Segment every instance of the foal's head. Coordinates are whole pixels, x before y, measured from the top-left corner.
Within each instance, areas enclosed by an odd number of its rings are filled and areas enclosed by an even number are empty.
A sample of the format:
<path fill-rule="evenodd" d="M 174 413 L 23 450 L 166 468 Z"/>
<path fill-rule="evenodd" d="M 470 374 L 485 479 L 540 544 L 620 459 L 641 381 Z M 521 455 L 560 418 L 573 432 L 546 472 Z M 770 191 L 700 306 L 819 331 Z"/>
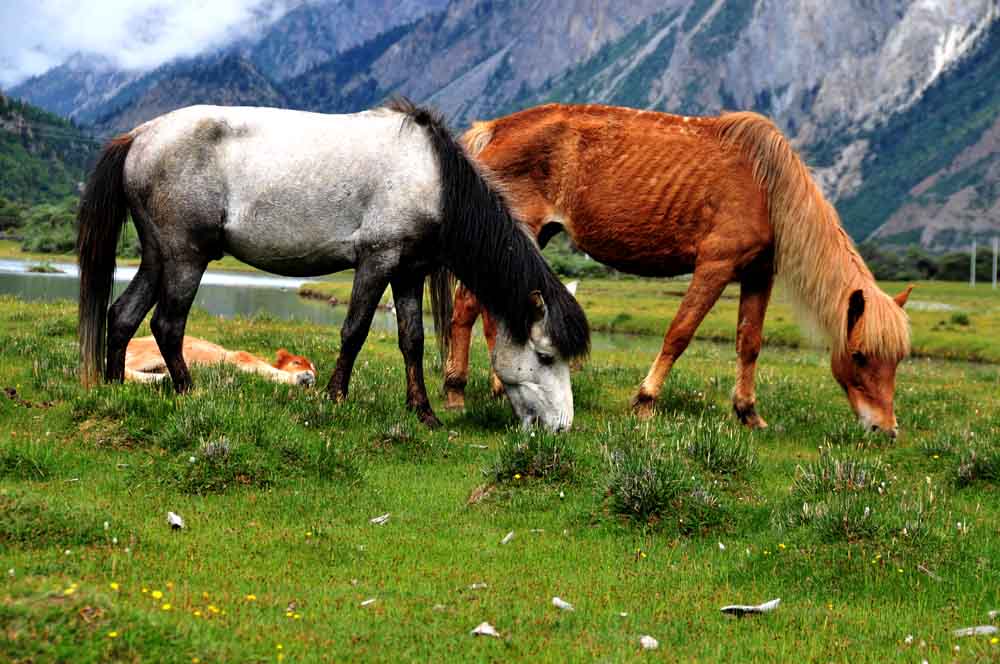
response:
<path fill-rule="evenodd" d="M 275 363 L 272 366 L 277 369 L 290 373 L 296 384 L 310 386 L 315 384 L 317 373 L 315 365 L 305 357 L 291 354 L 286 349 L 282 348 L 277 351 Z"/>
<path fill-rule="evenodd" d="M 864 429 L 871 432 L 880 431 L 895 439 L 898 429 L 894 408 L 894 391 L 897 366 L 908 350 L 908 327 L 903 342 L 899 328 L 903 308 L 911 291 L 911 286 L 895 297 L 888 306 L 898 308 L 894 311 L 881 301 L 881 307 L 873 306 L 872 297 L 885 297 L 880 293 L 867 293 L 860 289 L 851 292 L 847 305 L 845 342 L 833 351 L 831 361 L 833 374 L 845 392 L 852 408 Z M 882 346 L 876 346 L 872 340 L 881 338 Z"/>

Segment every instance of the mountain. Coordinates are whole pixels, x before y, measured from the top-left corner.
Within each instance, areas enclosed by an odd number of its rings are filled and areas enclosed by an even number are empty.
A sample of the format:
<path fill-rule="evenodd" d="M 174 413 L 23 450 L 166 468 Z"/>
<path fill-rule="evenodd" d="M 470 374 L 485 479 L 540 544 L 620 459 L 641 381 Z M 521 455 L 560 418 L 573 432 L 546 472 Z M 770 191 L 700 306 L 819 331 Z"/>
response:
<path fill-rule="evenodd" d="M 78 194 L 84 178 L 84 172 L 96 149 L 96 144 L 71 123 L 46 111 L 6 96 L 0 91 L 0 197 L 28 203 L 49 202 Z"/>
<path fill-rule="evenodd" d="M 949 250 L 1000 231 L 1000 164 L 997 157 L 1000 109 L 1000 11 L 996 0 L 844 0 L 838 3 L 788 0 L 633 0 L 627 3 L 577 0 L 312 0 L 292 4 L 286 13 L 258 33 L 221 50 L 135 76 L 75 61 L 19 86 L 15 91 L 105 132 L 123 130 L 171 108 L 199 102 L 280 105 L 330 112 L 359 111 L 397 92 L 441 108 L 456 127 L 546 101 L 610 103 L 690 114 L 714 114 L 726 109 L 753 109 L 771 116 L 801 150 L 855 238 L 902 244 L 916 241 L 935 250 Z"/>

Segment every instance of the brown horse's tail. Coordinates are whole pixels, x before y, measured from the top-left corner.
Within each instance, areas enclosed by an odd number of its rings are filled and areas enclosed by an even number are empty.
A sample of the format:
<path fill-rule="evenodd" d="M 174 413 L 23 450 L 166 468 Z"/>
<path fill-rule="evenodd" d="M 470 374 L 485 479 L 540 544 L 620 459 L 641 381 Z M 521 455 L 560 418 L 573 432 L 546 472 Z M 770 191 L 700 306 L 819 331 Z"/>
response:
<path fill-rule="evenodd" d="M 718 120 L 718 132 L 722 141 L 738 147 L 752 164 L 754 176 L 768 194 L 769 219 L 775 235 L 775 271 L 795 302 L 829 339 L 833 348 L 843 350 L 846 346 L 848 296 L 855 290 L 863 290 L 866 302 L 866 315 L 871 324 L 866 326 L 862 346 L 881 355 L 898 357 L 907 353 L 909 348 L 909 326 L 903 311 L 878 288 L 870 271 L 842 226 L 837 211 L 826 199 L 804 163 L 778 128 L 767 118 L 752 112 L 725 113 Z"/>
<path fill-rule="evenodd" d="M 432 313 L 441 365 L 444 366 L 447 358 L 450 342 L 451 319 L 453 312 L 453 296 L 454 276 L 447 267 L 441 266 L 429 275 L 430 288 L 429 288 Z"/>
<path fill-rule="evenodd" d="M 106 327 L 107 311 L 112 290 L 117 243 L 128 212 L 128 203 L 124 186 L 124 164 L 134 138 L 133 134 L 124 134 L 111 140 L 101 155 L 88 181 L 78 214 L 78 238 L 77 247 L 80 275 L 78 336 L 81 362 L 81 381 L 88 388 L 99 382 L 103 369 L 106 340 Z"/>

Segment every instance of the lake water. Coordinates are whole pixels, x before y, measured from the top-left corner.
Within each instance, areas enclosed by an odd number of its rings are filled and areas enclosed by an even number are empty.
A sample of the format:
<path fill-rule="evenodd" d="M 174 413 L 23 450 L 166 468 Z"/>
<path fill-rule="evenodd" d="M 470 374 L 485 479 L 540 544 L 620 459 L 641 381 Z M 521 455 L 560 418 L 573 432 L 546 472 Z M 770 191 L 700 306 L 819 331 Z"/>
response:
<path fill-rule="evenodd" d="M 214 315 L 229 318 L 236 316 L 249 317 L 263 311 L 283 319 L 308 321 L 340 327 L 346 315 L 346 306 L 331 306 L 324 302 L 300 298 L 297 294 L 298 287 L 311 281 L 306 279 L 280 277 L 254 273 L 207 271 L 203 278 L 194 305 Z M 37 263 L 13 260 L 0 260 L 0 294 L 11 294 L 27 300 L 76 300 L 78 296 L 78 270 L 76 265 L 65 263 L 48 263 L 63 272 L 59 274 L 44 274 L 28 272 L 28 267 Z M 115 296 L 122 292 L 136 272 L 136 267 L 120 267 L 115 274 Z M 382 330 L 395 330 L 395 321 L 391 314 L 379 311 L 372 327 Z"/>
<path fill-rule="evenodd" d="M 297 291 L 300 286 L 314 280 L 272 276 L 259 273 L 209 271 L 204 274 L 194 305 L 214 315 L 229 318 L 236 316 L 250 317 L 260 312 L 266 312 L 281 319 L 306 321 L 334 326 L 338 334 L 347 312 L 346 305 L 331 306 L 325 302 L 298 297 Z M 59 275 L 28 272 L 28 268 L 38 262 L 0 259 L 0 294 L 11 294 L 27 300 L 76 300 L 78 296 L 78 269 L 74 263 L 46 263 L 62 271 Z M 594 333 L 592 345 L 596 348 L 639 348 L 654 353 L 660 348 L 659 338 Z M 396 325 L 394 314 L 379 310 L 373 321 L 372 330 L 395 333 Z M 136 273 L 136 267 L 120 267 L 115 274 L 115 297 L 121 292 Z M 428 316 L 424 325 L 430 333 L 432 324 Z M 477 324 L 476 334 L 481 333 Z"/>

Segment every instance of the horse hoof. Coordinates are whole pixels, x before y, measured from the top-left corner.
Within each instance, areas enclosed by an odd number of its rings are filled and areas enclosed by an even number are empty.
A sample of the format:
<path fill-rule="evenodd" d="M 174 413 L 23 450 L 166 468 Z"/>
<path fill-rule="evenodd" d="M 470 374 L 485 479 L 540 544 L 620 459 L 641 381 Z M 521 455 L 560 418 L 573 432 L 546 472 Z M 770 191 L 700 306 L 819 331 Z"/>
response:
<path fill-rule="evenodd" d="M 632 400 L 631 407 L 632 405 L 633 414 L 640 420 L 649 420 L 654 414 L 654 409 L 655 403 L 654 399 L 644 396 L 638 395 Z"/>
<path fill-rule="evenodd" d="M 441 427 L 442 425 L 441 421 L 431 412 L 427 412 L 419 414 L 420 422 L 429 428 L 433 429 Z"/>
<path fill-rule="evenodd" d="M 742 407 L 734 404 L 734 410 L 741 423 L 751 429 L 764 429 L 769 426 L 764 419 L 758 415 L 753 404 Z"/>
<path fill-rule="evenodd" d="M 464 393 L 456 390 L 446 390 L 446 398 L 445 409 L 452 411 L 459 411 L 464 410 L 465 406 Z"/>

